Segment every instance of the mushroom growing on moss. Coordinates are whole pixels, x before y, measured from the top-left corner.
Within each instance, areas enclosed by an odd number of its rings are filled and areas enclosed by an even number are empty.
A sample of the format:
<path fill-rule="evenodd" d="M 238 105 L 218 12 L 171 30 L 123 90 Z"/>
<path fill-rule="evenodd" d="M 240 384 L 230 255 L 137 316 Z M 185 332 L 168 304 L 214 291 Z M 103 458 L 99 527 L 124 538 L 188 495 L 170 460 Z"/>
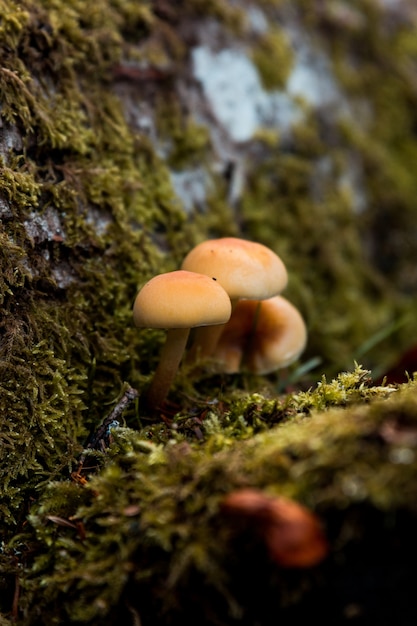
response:
<path fill-rule="evenodd" d="M 134 322 L 137 327 L 162 328 L 167 329 L 166 341 L 162 351 L 160 360 L 146 395 L 146 404 L 150 410 L 154 410 L 163 403 L 177 371 L 192 327 L 224 323 L 229 320 L 231 312 L 230 298 L 216 279 L 205 275 L 181 270 L 156 276 L 146 283 L 136 296 L 133 309 Z"/>
<path fill-rule="evenodd" d="M 259 300 L 269 298 L 279 293 L 286 287 L 288 278 L 286 268 L 280 257 L 267 247 L 261 244 L 233 237 L 226 237 L 203 242 L 190 251 L 183 261 L 181 268 L 187 270 L 215 277 L 230 296 L 233 310 L 240 298 Z M 222 330 L 221 326 L 208 328 L 196 332 L 193 348 L 193 357 L 207 357 L 212 355 Z"/>
<path fill-rule="evenodd" d="M 225 324 L 213 355 L 217 362 L 220 370 L 226 373 L 236 373 L 243 370 L 256 374 L 267 374 L 290 365 L 298 358 L 306 346 L 307 338 L 307 332 L 305 323 L 298 309 L 285 298 L 280 295 L 269 299 L 261 301 L 242 300 L 238 302 L 232 313 L 230 320 Z"/>

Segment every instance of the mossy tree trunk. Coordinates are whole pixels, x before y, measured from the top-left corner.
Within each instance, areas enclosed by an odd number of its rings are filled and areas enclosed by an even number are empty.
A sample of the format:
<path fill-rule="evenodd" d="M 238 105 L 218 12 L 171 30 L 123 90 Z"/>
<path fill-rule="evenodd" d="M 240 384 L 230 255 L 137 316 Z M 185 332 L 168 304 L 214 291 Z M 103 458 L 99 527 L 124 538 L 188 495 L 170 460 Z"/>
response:
<path fill-rule="evenodd" d="M 355 357 L 377 374 L 410 342 L 416 305 L 416 91 L 413 70 L 416 60 L 416 15 L 412 2 L 390 7 L 378 2 L 286 2 L 162 1 L 0 0 L 0 500 L 1 538 L 0 623 L 44 624 L 59 623 L 174 623 L 188 619 L 209 624 L 287 622 L 314 613 L 326 624 L 363 616 L 403 625 L 415 609 L 410 602 L 398 618 L 396 611 L 415 571 L 415 430 L 417 421 L 414 382 L 402 389 L 374 387 L 361 368 L 327 383 L 341 369 L 352 369 Z M 134 329 L 131 310 L 137 288 L 154 274 L 178 268 L 188 250 L 203 238 L 235 234 L 270 245 L 287 263 L 290 279 L 286 295 L 302 310 L 310 332 L 303 365 L 288 396 L 278 375 L 266 378 L 218 377 L 196 370 L 182 372 L 172 392 L 173 411 L 152 422 L 139 402 L 128 405 L 109 451 L 90 453 L 93 477 L 85 486 L 71 480 L 89 432 L 97 427 L 130 385 L 141 394 L 156 367 L 164 333 Z M 283 495 L 307 505 L 322 521 L 329 547 L 328 559 L 316 569 L 290 571 L 271 560 L 251 522 L 240 527 L 221 515 L 223 496 L 248 485 L 272 496 Z"/>

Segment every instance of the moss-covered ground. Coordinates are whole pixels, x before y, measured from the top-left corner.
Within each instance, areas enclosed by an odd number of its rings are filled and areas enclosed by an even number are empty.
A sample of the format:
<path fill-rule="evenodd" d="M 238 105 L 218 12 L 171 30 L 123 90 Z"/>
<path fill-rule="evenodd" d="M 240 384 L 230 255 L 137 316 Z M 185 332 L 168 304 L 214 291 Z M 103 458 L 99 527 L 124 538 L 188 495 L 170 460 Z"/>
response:
<path fill-rule="evenodd" d="M 415 609 L 404 599 L 415 570 L 415 518 L 417 405 L 414 379 L 399 386 L 372 384 L 401 352 L 414 343 L 416 299 L 416 103 L 415 78 L 417 27 L 406 2 L 407 19 L 372 2 L 291 2 L 291 15 L 326 52 L 355 115 L 330 124 L 325 112 L 309 110 L 287 142 L 263 128 L 245 148 L 248 165 L 238 206 L 228 204 L 228 179 L 213 166 L 217 158 L 210 128 L 191 115 L 181 82 L 188 78 L 194 24 L 220 22 L 229 39 L 246 45 L 266 89 L 283 88 L 293 65 L 291 44 L 284 27 L 288 6 L 283 0 L 255 2 L 270 20 L 271 29 L 261 36 L 249 32 L 247 4 L 193 0 L 174 3 L 119 0 L 21 0 L 0 0 L 0 569 L 0 624 L 175 624 L 190 619 L 203 624 L 269 624 L 315 614 L 330 624 L 356 619 L 401 624 Z M 131 311 L 137 289 L 152 275 L 177 268 L 190 248 L 203 238 L 235 234 L 267 244 L 283 257 L 291 278 L 285 295 L 300 308 L 309 328 L 309 344 L 301 360 L 286 372 L 266 377 L 222 376 L 185 366 L 174 384 L 166 412 L 156 417 L 147 415 L 140 398 L 156 366 L 164 332 L 134 329 Z M 292 571 L 271 562 L 261 538 L 223 517 L 220 504 L 226 494 L 244 486 L 288 497 L 310 508 L 321 520 L 330 548 L 326 559 L 315 568 Z M 185 213 L 173 190 L 171 172 L 198 165 L 209 173 L 212 183 L 204 205 Z M 107 434 L 109 449 L 90 451 L 78 466 L 86 439 L 124 395 L 128 384 L 140 393 L 119 418 L 122 426 Z M 360 164 L 360 186 L 367 208 L 353 212 L 352 188 L 342 183 L 350 162 Z M 150 133 L 137 122 L 143 104 L 149 112 Z M 318 162 L 331 169 L 323 178 Z"/>

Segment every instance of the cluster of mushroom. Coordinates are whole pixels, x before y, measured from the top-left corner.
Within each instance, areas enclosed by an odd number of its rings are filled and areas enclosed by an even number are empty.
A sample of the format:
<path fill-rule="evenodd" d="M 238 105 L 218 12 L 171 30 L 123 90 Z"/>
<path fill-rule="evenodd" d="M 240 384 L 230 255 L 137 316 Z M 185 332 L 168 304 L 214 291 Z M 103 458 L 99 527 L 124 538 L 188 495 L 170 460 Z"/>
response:
<path fill-rule="evenodd" d="M 305 347 L 307 337 L 306 326 L 298 310 L 287 300 L 279 295 L 286 286 L 288 278 L 285 266 L 280 258 L 264 245 L 237 238 L 227 237 L 206 241 L 196 246 L 184 259 L 181 269 L 154 277 L 139 292 L 134 302 L 133 314 L 136 327 L 167 328 L 167 336 L 159 364 L 149 387 L 146 399 L 149 408 L 154 409 L 163 404 L 186 348 L 191 328 L 195 328 L 193 342 L 188 355 L 189 362 L 209 358 L 217 362 L 218 371 L 233 373 L 243 370 L 258 374 L 265 374 L 288 365 L 297 359 Z"/>

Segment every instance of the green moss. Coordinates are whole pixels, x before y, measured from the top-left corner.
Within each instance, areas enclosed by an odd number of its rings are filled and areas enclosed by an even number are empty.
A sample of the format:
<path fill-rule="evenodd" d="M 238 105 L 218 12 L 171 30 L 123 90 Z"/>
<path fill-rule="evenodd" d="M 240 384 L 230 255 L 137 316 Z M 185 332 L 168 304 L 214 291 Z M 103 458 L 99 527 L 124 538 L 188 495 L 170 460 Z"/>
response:
<path fill-rule="evenodd" d="M 168 164 L 175 170 L 203 164 L 208 160 L 207 157 L 210 153 L 210 138 L 208 128 L 198 124 L 191 119 L 185 119 L 175 102 L 173 103 L 161 102 L 158 112 L 159 128 L 160 139 L 168 153 L 167 160 Z"/>
<path fill-rule="evenodd" d="M 49 594 L 41 603 L 53 606 L 54 616 L 64 621 L 69 614 L 89 623 L 112 623 L 112 607 L 122 614 L 126 603 L 147 621 L 150 613 L 167 624 L 180 609 L 176 601 L 188 587 L 199 597 L 204 585 L 204 597 L 216 598 L 212 607 L 218 623 L 226 623 L 232 605 L 246 602 L 239 593 L 219 604 L 219 598 L 227 592 L 222 581 L 229 585 L 235 559 L 232 551 L 240 532 L 238 527 L 231 528 L 218 510 L 223 494 L 245 485 L 294 498 L 321 512 L 345 510 L 364 502 L 378 511 L 380 521 L 391 510 L 402 508 L 416 512 L 412 494 L 415 487 L 417 466 L 414 456 L 403 452 L 408 445 L 394 437 L 403 427 L 414 428 L 417 414 L 414 382 L 400 390 L 370 387 L 366 372 L 359 367 L 328 384 L 323 382 L 310 392 L 294 396 L 286 405 L 287 418 L 278 425 L 271 424 L 256 434 L 246 421 L 250 414 L 269 415 L 277 412 L 277 402 L 266 401 L 261 395 L 251 398 L 238 420 L 247 436 L 237 437 L 227 424 L 227 414 L 215 416 L 216 408 L 203 421 L 204 441 L 184 442 L 172 431 L 171 440 L 164 446 L 143 440 L 139 434 L 129 429 L 115 430 L 115 442 L 109 454 L 107 465 L 85 490 L 83 503 L 73 510 L 72 520 L 82 521 L 85 537 L 81 541 L 76 529 L 44 521 L 52 515 L 69 519 L 68 506 L 61 496 L 69 490 L 65 483 L 51 486 L 30 516 L 41 544 L 54 545 L 54 561 L 39 557 L 34 570 L 43 577 Z M 260 560 L 259 576 L 274 575 L 262 559 L 257 543 L 239 545 L 243 552 L 238 559 L 244 569 L 245 557 Z M 343 528 L 333 537 L 331 549 L 342 559 L 349 540 L 343 539 Z M 182 616 L 199 615 L 193 601 L 181 606 Z M 281 591 L 279 602 L 285 607 L 288 579 Z M 321 569 L 321 577 L 332 576 L 332 567 Z M 162 598 L 159 591 L 162 580 L 168 581 Z M 309 581 L 309 572 L 303 572 L 298 580 Z M 395 424 L 392 438 L 388 433 L 389 424 Z M 111 582 L 117 573 L 117 583 Z"/>
<path fill-rule="evenodd" d="M 244 11 L 239 7 L 231 3 L 226 3 L 219 0 L 187 0 L 182 7 L 192 16 L 213 18 L 236 34 L 241 34 L 246 21 L 246 17 Z"/>
<path fill-rule="evenodd" d="M 27 25 L 30 16 L 29 12 L 25 10 L 20 6 L 16 6 L 12 7 L 9 2 L 2 0 L 1 6 L 3 18 L 0 29 L 1 37 L 5 45 L 13 49 L 17 46 L 20 40 L 22 33 Z"/>
<path fill-rule="evenodd" d="M 271 27 L 257 42 L 252 55 L 253 60 L 260 74 L 264 88 L 270 90 L 283 88 L 290 74 L 293 64 L 293 52 L 289 41 L 282 29 Z"/>
<path fill-rule="evenodd" d="M 316 13 L 308 10 L 305 2 L 308 28 L 316 34 L 325 33 L 325 37 L 321 37 L 322 45 L 328 49 L 337 77 L 349 98 L 353 119 L 346 120 L 345 130 L 350 144 L 360 160 L 363 167 L 368 206 L 366 213 L 362 218 L 366 227 L 376 234 L 378 241 L 378 251 L 372 260 L 392 283 L 398 285 L 404 291 L 414 290 L 415 282 L 411 266 L 416 253 L 414 243 L 414 201 L 416 190 L 416 180 L 412 177 L 409 165 L 414 150 L 413 133 L 416 119 L 414 103 L 415 93 L 408 70 L 409 64 L 415 57 L 415 22 L 411 19 L 406 19 L 394 29 L 389 28 L 385 9 L 372 2 L 355 2 L 347 13 L 334 14 L 330 5 L 322 12 Z M 393 232 L 403 233 L 398 240 L 392 237 Z M 362 97 L 365 92 L 367 102 L 364 107 Z M 402 242 L 396 246 L 394 239 Z"/>
<path fill-rule="evenodd" d="M 168 167 L 146 137 L 131 132 L 119 99 L 112 88 L 113 67 L 136 56 L 137 33 L 144 43 L 158 40 L 161 50 L 171 51 L 181 41 L 169 23 L 144 3 L 100 1 L 87 9 L 81 2 L 28 2 L 17 8 L 13 3 L 3 2 L 6 19 L 1 22 L 6 44 L 1 48 L 2 126 L 11 137 L 1 165 L 3 220 L 0 228 L 2 321 L 0 408 L 5 452 L 1 472 L 4 487 L 1 506 L 5 517 L 12 525 L 27 501 L 46 479 L 72 464 L 79 442 L 103 414 L 103 408 L 117 396 L 126 379 L 141 389 L 156 365 L 162 333 L 139 332 L 132 327 L 131 306 L 138 287 L 156 273 L 175 268 L 196 240 L 196 232 L 209 228 L 203 221 L 191 229 L 173 193 Z M 164 136 L 173 148 L 171 158 L 176 164 L 200 160 L 209 147 L 207 131 L 182 117 L 174 105 L 175 117 L 161 119 Z M 233 222 L 221 194 L 213 198 L 212 224 Z M 220 4 L 207 7 L 206 15 L 219 15 Z M 187 10 L 191 16 L 202 9 L 191 3 Z M 160 244 L 170 250 L 169 256 L 158 251 Z M 23 429 L 14 427 L 25 419 Z M 179 46 L 175 58 L 182 59 Z"/>
<path fill-rule="evenodd" d="M 2 25 L 10 33 L 9 48 L 3 48 L 3 115 L 8 133 L 17 138 L 3 160 L 1 194 L 5 207 L 1 231 L 1 254 L 2 332 L 0 400 L 2 419 L 2 510 L 4 519 L 13 522 L 14 516 L 43 481 L 71 464 L 77 445 L 106 403 L 116 395 L 131 365 L 132 353 L 127 349 L 142 343 L 131 323 L 131 304 L 139 282 L 157 272 L 163 261 L 151 243 L 152 231 L 160 225 L 173 228 L 182 215 L 174 205 L 167 170 L 144 142 L 137 144 L 127 126 L 120 103 L 108 88 L 110 65 L 120 58 L 124 14 L 105 4 L 87 12 L 81 3 L 69 3 L 59 12 L 59 3 L 43 6 L 29 2 L 14 15 L 10 6 L 4 7 L 10 19 Z M 94 215 L 97 223 L 103 222 L 102 232 L 93 229 L 89 213 Z M 133 19 L 134 7 L 125 6 L 129 19 Z M 143 19 L 142 7 L 137 8 L 136 20 Z M 96 314 L 93 328 L 90 313 L 94 310 Z M 120 271 L 124 272 L 124 282 L 120 282 Z M 39 54 L 48 61 L 41 64 Z"/>

